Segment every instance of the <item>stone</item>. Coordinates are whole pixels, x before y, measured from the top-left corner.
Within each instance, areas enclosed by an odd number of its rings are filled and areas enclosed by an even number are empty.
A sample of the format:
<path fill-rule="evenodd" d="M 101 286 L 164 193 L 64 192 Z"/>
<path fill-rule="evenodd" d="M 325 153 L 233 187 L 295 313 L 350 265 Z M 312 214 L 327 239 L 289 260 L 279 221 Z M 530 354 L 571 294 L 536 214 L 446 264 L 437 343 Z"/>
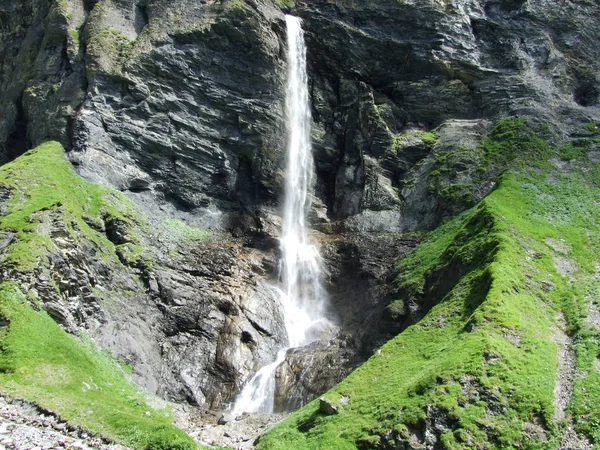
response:
<path fill-rule="evenodd" d="M 325 415 L 334 415 L 338 414 L 338 406 L 324 397 L 319 398 L 319 412 Z"/>
<path fill-rule="evenodd" d="M 221 425 L 225 425 L 228 423 L 233 421 L 234 419 L 233 415 L 228 413 L 223 413 L 218 420 L 218 424 Z"/>

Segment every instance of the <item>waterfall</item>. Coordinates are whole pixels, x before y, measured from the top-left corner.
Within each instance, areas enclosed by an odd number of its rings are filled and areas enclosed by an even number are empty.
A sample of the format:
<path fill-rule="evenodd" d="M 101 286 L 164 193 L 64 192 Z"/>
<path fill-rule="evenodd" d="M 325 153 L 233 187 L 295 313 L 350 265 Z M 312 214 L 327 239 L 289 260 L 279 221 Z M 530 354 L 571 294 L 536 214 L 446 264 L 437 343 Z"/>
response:
<path fill-rule="evenodd" d="M 287 36 L 287 82 L 285 102 L 288 138 L 285 194 L 282 235 L 280 242 L 282 255 L 280 263 L 280 276 L 282 288 L 273 288 L 282 304 L 289 347 L 281 349 L 274 362 L 261 368 L 245 386 L 235 402 L 233 414 L 238 415 L 244 412 L 257 413 L 270 413 L 273 409 L 275 386 L 274 374 L 278 366 L 284 361 L 289 348 L 304 346 L 318 339 L 322 332 L 332 326 L 326 317 L 327 298 L 321 284 L 321 280 L 318 249 L 308 240 L 307 225 L 307 213 L 310 208 L 310 192 L 313 170 L 311 147 L 311 121 L 306 64 L 306 48 L 300 19 L 286 14 Z"/>

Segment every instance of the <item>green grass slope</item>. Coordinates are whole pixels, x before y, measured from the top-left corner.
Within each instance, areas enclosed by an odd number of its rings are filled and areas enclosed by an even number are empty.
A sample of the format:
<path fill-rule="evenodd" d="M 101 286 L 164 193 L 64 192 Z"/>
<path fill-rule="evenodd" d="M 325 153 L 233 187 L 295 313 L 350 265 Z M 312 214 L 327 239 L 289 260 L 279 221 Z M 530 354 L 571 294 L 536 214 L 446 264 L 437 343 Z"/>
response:
<path fill-rule="evenodd" d="M 0 231 L 14 233 L 15 237 L 8 249 L 2 252 L 1 266 L 20 272 L 30 271 L 41 265 L 47 267 L 46 259 L 52 244 L 49 234 L 37 232 L 45 212 L 56 212 L 64 223 L 70 235 L 80 243 L 84 240 L 89 240 L 100 253 L 103 258 L 116 260 L 116 250 L 129 257 L 132 263 L 141 256 L 141 247 L 136 236 L 128 243 L 116 247 L 105 234 L 99 233 L 90 226 L 94 221 L 116 219 L 132 225 L 138 222 L 139 213 L 123 195 L 106 187 L 86 182 L 74 172 L 71 165 L 64 157 L 64 150 L 57 142 L 50 142 L 28 152 L 16 160 L 0 168 L 0 188 L 3 194 L 5 210 L 0 218 Z"/>
<path fill-rule="evenodd" d="M 569 425 L 600 449 L 600 347 L 599 323 L 593 322 L 600 296 L 600 162 L 587 154 L 598 149 L 597 137 L 574 143 L 577 151 L 564 147 L 556 152 L 525 128 L 522 120 L 501 123 L 513 126 L 498 137 L 498 126 L 478 151 L 491 152 L 494 158 L 514 158 L 513 170 L 501 175 L 496 189 L 475 207 L 436 230 L 409 257 L 400 262 L 397 283 L 407 298 L 427 299 L 434 305 L 423 319 L 394 338 L 325 397 L 340 407 L 337 415 L 321 414 L 318 400 L 299 410 L 260 439 L 258 449 L 428 449 L 557 449 Z M 572 397 L 564 413 L 556 413 L 555 392 Z M 559 360 L 559 352 L 573 352 L 574 368 Z M 527 143 L 535 143 L 533 154 L 538 162 L 527 161 Z M 594 133 L 599 128 L 594 124 L 587 127 Z"/>
<path fill-rule="evenodd" d="M 103 353 L 90 340 L 69 335 L 42 310 L 34 293 L 24 293 L 17 276 L 45 265 L 53 244 L 50 236 L 42 230 L 44 214 L 51 213 L 66 226 L 70 236 L 84 245 L 93 244 L 101 258 L 116 262 L 118 251 L 134 260 L 141 257 L 140 245 L 134 242 L 116 246 L 103 234 L 90 227 L 94 220 L 113 217 L 133 223 L 134 207 L 117 192 L 83 181 L 64 158 L 64 151 L 58 143 L 47 143 L 0 168 L 0 187 L 4 196 L 0 230 L 5 236 L 11 235 L 15 238 L 3 249 L 0 267 L 16 281 L 5 281 L 0 284 L 0 359 L 0 392 L 28 400 L 57 413 L 66 420 L 135 448 L 157 450 L 198 448 L 192 439 L 173 426 L 169 411 L 158 411 L 149 406 L 145 399 L 118 364 Z"/>

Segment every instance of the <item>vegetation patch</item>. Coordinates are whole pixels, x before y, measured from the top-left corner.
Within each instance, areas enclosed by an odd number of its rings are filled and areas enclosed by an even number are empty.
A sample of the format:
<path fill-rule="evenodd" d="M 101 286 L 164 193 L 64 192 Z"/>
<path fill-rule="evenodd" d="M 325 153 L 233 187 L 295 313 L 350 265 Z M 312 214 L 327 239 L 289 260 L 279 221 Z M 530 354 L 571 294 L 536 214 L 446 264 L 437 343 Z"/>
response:
<path fill-rule="evenodd" d="M 0 264 L 14 271 L 27 272 L 39 267 L 48 267 L 46 259 L 52 243 L 48 233 L 39 232 L 46 214 L 54 212 L 62 216 L 70 236 L 79 244 L 83 244 L 82 239 L 88 239 L 93 243 L 103 258 L 115 260 L 115 244 L 109 240 L 107 236 L 90 225 L 101 224 L 105 218 L 117 218 L 131 230 L 128 234 L 130 243 L 139 245 L 139 238 L 132 229 L 141 225 L 137 218 L 142 216 L 127 199 L 116 191 L 85 181 L 76 174 L 64 156 L 64 150 L 59 143 L 50 142 L 26 153 L 16 160 L 0 168 L 0 191 L 5 193 L 5 211 L 0 220 L 0 231 L 7 235 L 13 235 L 12 243 L 4 249 L 0 257 Z"/>
<path fill-rule="evenodd" d="M 397 153 L 400 148 L 402 147 L 405 142 L 415 138 L 423 142 L 427 148 L 431 148 L 435 145 L 439 137 L 438 133 L 433 130 L 429 131 L 415 130 L 411 130 L 401 134 L 392 136 L 392 144 L 389 150 L 393 153 Z"/>
<path fill-rule="evenodd" d="M 567 144 L 559 149 L 559 155 L 561 159 L 568 161 L 574 160 L 586 155 L 588 150 L 585 146 L 579 146 L 572 144 Z"/>
<path fill-rule="evenodd" d="M 533 163 L 542 163 L 548 160 L 553 153 L 553 149 L 544 138 L 545 129 L 533 127 L 526 119 L 517 117 L 509 117 L 498 121 L 487 137 L 483 139 L 482 146 L 485 156 L 485 160 L 491 170 L 496 173 L 500 173 L 508 168 L 517 168 L 526 166 Z"/>
<path fill-rule="evenodd" d="M 110 58 L 113 64 L 114 69 L 121 68 L 133 54 L 133 49 L 135 45 L 135 41 L 130 40 L 118 31 L 111 28 L 107 28 L 92 36 L 88 42 L 87 52 L 90 57 L 101 59 Z"/>
<path fill-rule="evenodd" d="M 0 285 L 0 315 L 10 323 L 0 331 L 0 384 L 4 393 L 31 401 L 56 412 L 71 423 L 79 425 L 134 448 L 145 449 L 193 449 L 197 447 L 190 438 L 171 424 L 172 418 L 168 410 L 158 411 L 148 406 L 143 396 L 128 379 L 118 364 L 99 351 L 91 341 L 83 341 L 66 333 L 44 311 L 35 311 L 15 282 L 5 282 Z M 172 446 L 165 446 L 164 442 L 170 442 Z"/>
<path fill-rule="evenodd" d="M 438 133 L 437 132 L 432 130 L 433 131 L 427 131 L 417 132 L 416 135 L 419 138 L 425 143 L 432 146 L 436 143 L 439 137 Z"/>
<path fill-rule="evenodd" d="M 160 230 L 164 236 L 181 243 L 186 243 L 203 242 L 211 238 L 211 232 L 205 229 L 189 225 L 185 222 L 179 219 L 170 218 L 165 220 Z"/>
<path fill-rule="evenodd" d="M 125 64 L 130 60 L 133 55 L 136 44 L 136 40 L 130 40 L 119 31 L 111 27 L 104 27 L 104 16 L 106 15 L 108 4 L 105 0 L 100 0 L 95 5 L 89 17 L 85 28 L 86 54 L 89 59 L 88 78 L 92 80 L 98 71 L 103 71 L 109 74 L 117 75 L 121 73 Z"/>
<path fill-rule="evenodd" d="M 444 219 L 454 216 L 477 203 L 489 189 L 490 183 L 496 183 L 501 175 L 509 168 L 523 168 L 533 164 L 544 164 L 553 156 L 557 156 L 556 151 L 549 146 L 545 139 L 545 130 L 541 127 L 534 127 L 524 118 L 510 117 L 498 121 L 489 133 L 476 148 L 459 147 L 438 148 L 433 155 L 433 162 L 429 175 L 429 191 L 436 196 Z M 580 154 L 565 147 L 564 155 L 573 158 Z"/>

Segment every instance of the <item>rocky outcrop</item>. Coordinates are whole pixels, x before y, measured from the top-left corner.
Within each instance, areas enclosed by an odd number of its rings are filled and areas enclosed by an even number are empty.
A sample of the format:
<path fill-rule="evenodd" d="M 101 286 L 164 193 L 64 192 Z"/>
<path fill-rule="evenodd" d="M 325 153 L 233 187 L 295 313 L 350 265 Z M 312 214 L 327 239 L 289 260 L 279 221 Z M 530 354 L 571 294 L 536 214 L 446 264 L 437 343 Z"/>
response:
<path fill-rule="evenodd" d="M 282 313 L 272 291 L 264 281 L 263 254 L 259 251 L 244 249 L 239 243 L 217 240 L 183 252 L 182 257 L 170 262 L 165 261 L 165 267 L 154 272 L 157 290 L 151 293 L 158 302 L 158 308 L 163 314 L 163 328 L 158 336 L 166 336 L 160 343 L 164 394 L 172 396 L 171 400 L 183 401 L 215 408 L 222 408 L 232 401 L 242 382 L 262 366 L 270 362 L 277 350 L 285 345 L 286 338 Z M 179 392 L 173 392 L 172 386 L 179 386 Z"/>
<path fill-rule="evenodd" d="M 268 361 L 286 342 L 279 302 L 267 284 L 272 278 L 273 256 L 268 244 L 262 249 L 250 247 L 242 240 L 192 227 L 177 219 L 149 218 L 120 194 L 85 182 L 72 171 L 58 144 L 52 142 L 33 151 L 1 169 L 0 182 L 4 187 L 4 209 L 0 221 L 3 245 L 0 251 L 0 273 L 3 282 L 14 281 L 27 293 L 33 307 L 45 309 L 52 318 L 73 334 L 88 336 L 112 355 L 130 368 L 135 379 L 148 390 L 169 400 L 222 409 L 231 400 L 245 379 Z"/>
<path fill-rule="evenodd" d="M 281 13 L 268 3 L 210 2 L 191 5 L 187 2 L 172 3 L 168 6 L 149 4 L 143 10 L 148 24 L 136 31 L 133 11 L 137 8 L 133 2 L 103 2 L 104 7 L 96 7 L 87 22 L 89 95 L 79 114 L 73 135 L 74 145 L 71 157 L 81 174 L 91 180 L 133 192 L 150 191 L 182 210 L 200 213 L 210 207 L 231 211 L 275 200 L 280 191 L 283 140 L 282 125 L 284 68 L 282 42 Z M 116 48 L 119 56 L 112 58 L 110 52 Z"/>

